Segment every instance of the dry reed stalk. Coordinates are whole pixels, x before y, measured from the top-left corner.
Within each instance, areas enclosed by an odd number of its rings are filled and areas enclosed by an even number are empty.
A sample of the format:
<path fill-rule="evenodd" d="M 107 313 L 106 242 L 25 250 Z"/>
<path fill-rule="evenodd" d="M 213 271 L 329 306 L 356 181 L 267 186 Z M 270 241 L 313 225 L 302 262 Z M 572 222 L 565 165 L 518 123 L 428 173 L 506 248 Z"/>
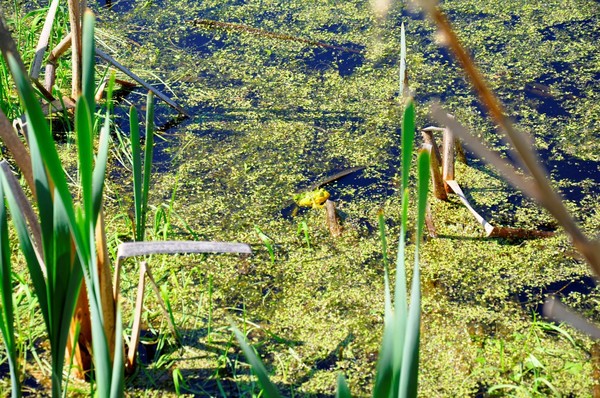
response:
<path fill-rule="evenodd" d="M 58 6 L 59 0 L 52 0 L 44 24 L 35 52 L 34 60 L 33 60 L 30 71 L 30 76 L 36 79 L 38 79 L 41 68 L 43 57 L 48 47 L 52 28 L 56 14 Z"/>
<path fill-rule="evenodd" d="M 45 89 L 51 92 L 55 82 L 56 74 L 56 64 L 54 63 L 48 62 L 46 65 L 44 76 L 44 85 Z"/>
<path fill-rule="evenodd" d="M 536 200 L 551 213 L 571 238 L 575 248 L 581 252 L 594 272 L 600 276 L 600 240 L 591 240 L 583 233 L 566 208 L 560 196 L 552 187 L 544 169 L 528 135 L 517 130 L 507 116 L 499 100 L 488 87 L 473 61 L 458 39 L 447 18 L 438 7 L 435 1 L 420 1 L 431 18 L 436 24 L 444 45 L 448 46 L 454 54 L 464 70 L 490 115 L 504 133 L 514 148 L 513 158 L 518 159 L 519 163 L 523 165 L 527 173 L 533 177 L 532 181 L 526 181 L 516 173 L 514 167 L 506 167 L 506 161 L 494 161 L 478 152 L 479 156 L 484 158 L 498 168 L 511 183 Z M 448 119 L 439 108 L 434 108 L 433 113 L 437 115 L 438 121 L 445 124 Z M 467 140 L 471 137 L 470 143 L 478 140 L 462 127 L 461 138 Z M 491 152 L 481 145 L 487 153 Z M 454 128 L 453 133 L 458 133 Z"/>
<path fill-rule="evenodd" d="M 107 336 L 108 347 L 111 357 L 111 361 L 114 360 L 116 322 L 117 314 L 116 315 L 118 297 L 114 297 L 111 276 L 112 272 L 111 268 L 111 264 L 107 241 L 104 214 L 102 208 L 99 214 L 95 232 L 98 274 L 100 279 L 100 290 L 102 310 L 103 310 L 105 335 Z"/>
<path fill-rule="evenodd" d="M 452 190 L 460 199 L 467 208 L 482 226 L 486 232 L 486 236 L 490 236 L 494 231 L 494 227 L 485 220 L 471 205 L 461 188 L 455 180 L 448 180 L 444 181 L 449 185 Z"/>
<path fill-rule="evenodd" d="M 436 143 L 435 138 L 433 134 L 436 131 L 444 131 L 444 128 L 430 126 L 421 130 L 423 140 L 427 144 L 432 145 L 433 151 L 432 155 L 436 157 L 437 162 L 440 166 L 442 164 L 442 160 L 439 148 Z"/>
<path fill-rule="evenodd" d="M 78 0 L 68 0 L 69 17 L 70 21 L 71 31 L 72 64 L 72 87 L 71 98 L 76 99 L 80 96 L 82 88 L 82 72 L 81 68 L 82 50 L 82 14 L 80 6 L 81 2 Z"/>
<path fill-rule="evenodd" d="M 61 112 L 67 110 L 73 109 L 76 107 L 76 103 L 69 97 L 64 96 L 61 100 L 56 100 L 52 101 L 47 104 L 42 104 L 42 109 L 43 113 L 47 116 L 53 113 Z"/>
<path fill-rule="evenodd" d="M 468 163 L 464 149 L 461 142 L 459 138 L 455 138 L 455 142 L 454 142 L 456 154 L 456 160 L 466 165 L 468 164 Z"/>
<path fill-rule="evenodd" d="M 3 112 L 0 109 L 0 138 L 9 151 L 21 172 L 31 190 L 35 195 L 35 185 L 33 181 L 33 175 L 30 157 L 28 151 L 28 150 L 17 134 L 12 125 Z"/>
<path fill-rule="evenodd" d="M 444 187 L 447 193 L 452 193 L 453 191 L 451 187 L 446 182 L 446 181 L 455 179 L 454 158 L 454 138 L 450 130 L 446 128 L 443 132 L 443 150 L 442 159 L 443 157 L 442 166 L 442 178 L 444 182 Z"/>
<path fill-rule="evenodd" d="M 128 374 L 132 374 L 135 369 L 135 363 L 140 337 L 143 307 L 145 288 L 145 280 L 147 262 L 143 260 L 140 264 L 139 280 L 136 295 L 136 299 L 134 313 L 134 318 L 127 356 L 125 365 L 125 369 Z"/>
<path fill-rule="evenodd" d="M 72 43 L 72 35 L 70 31 L 51 51 L 48 58 L 48 62 L 54 62 L 70 48 Z"/>
<path fill-rule="evenodd" d="M 431 152 L 434 152 L 435 144 L 433 140 L 434 144 L 424 143 L 422 147 L 430 153 L 430 172 L 432 177 L 433 191 L 436 198 L 440 200 L 447 201 L 448 199 L 447 193 L 445 187 L 444 181 L 440 172 L 440 165 L 436 156 Z"/>

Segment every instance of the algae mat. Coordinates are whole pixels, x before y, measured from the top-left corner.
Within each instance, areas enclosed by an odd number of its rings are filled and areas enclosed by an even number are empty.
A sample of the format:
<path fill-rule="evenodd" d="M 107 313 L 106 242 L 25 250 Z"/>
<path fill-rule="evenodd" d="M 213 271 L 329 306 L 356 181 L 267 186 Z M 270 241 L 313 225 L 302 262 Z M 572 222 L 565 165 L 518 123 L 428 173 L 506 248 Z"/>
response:
<path fill-rule="evenodd" d="M 256 254 L 248 259 L 220 256 L 151 259 L 155 275 L 168 292 L 177 325 L 182 329 L 183 348 L 172 347 L 166 324 L 150 296 L 145 319 L 147 329 L 159 334 L 159 353 L 127 382 L 130 395 L 175 394 L 174 377 L 181 392 L 199 396 L 254 396 L 260 391 L 231 335 L 226 316 L 241 324 L 282 390 L 288 396 L 333 396 L 337 374 L 344 372 L 355 395 L 369 396 L 383 324 L 383 266 L 375 219 L 380 208 L 385 212 L 389 239 L 397 238 L 400 207 L 396 181 L 399 164 L 398 56 L 400 22 L 407 24 L 409 81 L 417 103 L 419 128 L 430 124 L 426 111 L 431 100 L 440 98 L 457 117 L 498 148 L 503 146 L 449 55 L 434 44 L 432 26 L 398 2 L 385 22 L 375 20 L 367 2 L 235 1 L 178 2 L 165 0 L 116 3 L 114 11 L 99 9 L 99 26 L 111 53 L 148 80 L 167 85 L 176 100 L 195 116 L 161 133 L 165 140 L 157 145 L 160 170 L 153 178 L 151 200 L 154 210 L 153 239 L 178 238 L 241 241 L 251 243 Z M 438 237 L 423 245 L 423 317 L 420 396 L 483 396 L 491 387 L 505 385 L 489 394 L 525 396 L 589 396 L 595 383 L 590 359 L 591 341 L 566 327 L 559 329 L 540 320 L 535 312 L 543 293 L 561 289 L 567 301 L 598 321 L 598 291 L 592 286 L 586 266 L 576 258 L 563 234 L 547 239 L 515 241 L 484 239 L 479 226 L 455 197 L 447 203 L 431 201 Z M 458 0 L 443 5 L 492 86 L 497 89 L 519 126 L 532 134 L 555 181 L 585 229 L 595 235 L 599 225 L 598 204 L 600 105 L 598 41 L 600 6 L 594 1 L 547 2 L 516 1 L 505 4 Z M 552 219 L 472 157 L 469 166 L 458 167 L 457 179 L 479 211 L 496 225 L 555 230 Z M 304 209 L 295 218 L 290 215 L 293 194 L 338 171 L 362 165 L 366 170 L 327 186 L 343 217 L 344 235 L 334 240 L 328 233 L 323 209 Z M 127 233 L 128 171 L 116 161 L 108 202 L 112 218 L 110 227 L 115 240 Z M 132 271 L 123 280 L 126 311 L 133 306 L 136 278 Z M 256 30 L 202 24 L 200 19 L 242 25 Z M 175 117 L 168 108 L 159 106 L 159 125 Z M 266 234 L 273 249 L 273 261 L 255 228 Z M 305 222 L 309 241 L 298 229 Z M 135 92 L 126 98 L 138 102 Z"/>

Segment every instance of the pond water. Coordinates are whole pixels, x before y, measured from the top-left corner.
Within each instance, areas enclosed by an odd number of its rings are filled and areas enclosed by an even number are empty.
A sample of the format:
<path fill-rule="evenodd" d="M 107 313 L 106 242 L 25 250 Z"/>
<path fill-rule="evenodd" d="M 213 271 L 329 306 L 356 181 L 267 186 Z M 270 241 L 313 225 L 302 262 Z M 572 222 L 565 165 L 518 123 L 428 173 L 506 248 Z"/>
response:
<path fill-rule="evenodd" d="M 383 208 L 390 242 L 398 236 L 400 208 L 397 179 L 399 170 L 400 116 L 398 101 L 399 26 L 404 21 L 407 31 L 409 84 L 415 95 L 418 128 L 432 124 L 427 107 L 437 98 L 460 120 L 499 151 L 509 153 L 448 51 L 436 45 L 433 26 L 418 13 L 396 2 L 386 20 L 377 21 L 366 2 L 244 1 L 137 1 L 122 1 L 92 3 L 98 13 L 99 41 L 114 57 L 167 94 L 192 115 L 184 119 L 164 104 L 157 103 L 156 173 L 152 176 L 151 206 L 172 213 L 168 237 L 251 242 L 255 255 L 249 259 L 215 257 L 157 260 L 153 272 L 173 293 L 176 321 L 184 333 L 184 351 L 171 350 L 143 369 L 148 374 L 130 381 L 131 394 L 173 393 L 171 369 L 181 369 L 189 393 L 207 396 L 223 394 L 249 396 L 258 392 L 231 343 L 226 316 L 245 324 L 283 392 L 298 396 L 332 396 L 338 372 L 344 372 L 357 395 L 369 395 L 381 335 L 383 275 L 376 214 Z M 486 239 L 477 223 L 455 197 L 448 202 L 430 201 L 438 237 L 422 245 L 423 321 L 420 392 L 422 396 L 485 396 L 488 387 L 509 383 L 537 395 L 551 394 L 551 389 L 536 384 L 542 376 L 567 396 L 586 395 L 594 381 L 588 354 L 592 342 L 576 333 L 577 345 L 539 328 L 531 318 L 544 294 L 557 291 L 594 321 L 600 320 L 600 296 L 585 264 L 574 255 L 567 238 L 559 232 L 553 238 L 524 240 Z M 591 235 L 598 234 L 600 183 L 600 50 L 600 4 L 592 1 L 561 2 L 448 0 L 442 3 L 462 39 L 521 130 L 530 133 L 554 182 L 583 228 Z M 457 165 L 457 179 L 477 209 L 495 225 L 556 231 L 556 224 L 546 212 L 511 188 L 471 153 L 468 166 Z M 342 216 L 344 235 L 338 239 L 329 236 L 321 209 L 307 209 L 292 217 L 292 195 L 350 167 L 366 167 L 327 186 Z M 115 236 L 128 228 L 123 220 L 130 192 L 127 166 L 114 161 L 107 205 Z M 117 108 L 117 126 L 127 136 L 126 110 L 131 102 L 143 113 L 145 92 L 135 88 Z M 132 306 L 135 276 L 124 274 L 124 306 Z M 273 261 L 256 232 L 257 227 L 270 237 L 274 250 Z M 160 329 L 160 319 L 149 314 L 148 326 Z M 531 371 L 531 354 L 545 366 Z M 414 234 L 409 234 L 409 253 L 414 249 Z M 297 233 L 305 222 L 308 237 Z M 395 244 L 390 244 L 390 258 L 395 257 Z M 167 357 L 169 366 L 156 365 Z"/>
<path fill-rule="evenodd" d="M 437 47 L 430 22 L 399 4 L 392 8 L 388 20 L 377 22 L 364 3 L 309 6 L 303 2 L 206 2 L 195 4 L 168 2 L 128 3 L 101 13 L 101 26 L 119 28 L 137 43 L 121 53 L 142 71 L 154 70 L 193 117 L 180 121 L 171 109 L 159 105 L 158 125 L 165 125 L 155 154 L 163 177 L 156 176 L 156 198 L 164 201 L 171 193 L 174 171 L 177 176 L 178 211 L 184 212 L 187 222 L 212 239 L 256 241 L 252 226 L 259 226 L 278 244 L 279 256 L 273 269 L 257 271 L 250 282 L 260 286 L 260 300 L 247 291 L 222 300 L 243 300 L 258 320 L 268 319 L 272 331 L 303 343 L 292 347 L 317 365 L 308 373 L 283 360 L 296 374 L 289 383 L 298 391 L 321 393 L 332 391 L 318 380 L 337 369 L 352 375 L 354 389 L 368 392 L 368 369 L 377 339 L 367 331 L 372 320 L 358 309 L 380 300 L 364 289 L 376 289 L 379 277 L 375 214 L 380 207 L 386 209 L 391 236 L 397 234 L 399 143 L 398 79 L 399 27 L 403 21 L 407 26 L 409 82 L 417 104 L 419 127 L 432 124 L 427 111 L 430 101 L 439 99 L 462 121 L 504 154 L 509 153 L 447 50 Z M 497 382 L 529 384 L 529 377 L 486 373 L 490 366 L 500 367 L 498 343 L 514 354 L 513 367 L 520 363 L 519 334 L 532 326 L 528 321 L 546 293 L 557 291 L 592 317 L 599 317 L 593 301 L 597 293 L 584 263 L 570 257 L 565 237 L 527 241 L 484 240 L 476 224 L 454 200 L 447 204 L 431 202 L 440 238 L 431 240 L 424 250 L 424 282 L 426 288 L 423 355 L 438 358 L 423 363 L 424 397 L 444 391 L 449 396 L 476 396 Z M 587 232 L 597 231 L 600 188 L 600 90 L 597 84 L 600 60 L 597 44 L 600 23 L 597 3 L 550 7 L 534 1 L 492 5 L 463 0 L 443 3 L 464 42 L 520 128 L 531 135 L 554 182 Z M 470 167 L 461 168 L 457 178 L 478 210 L 496 225 L 556 231 L 556 225 L 549 216 L 504 183 L 470 153 Z M 292 195 L 343 169 L 366 165 L 366 169 L 328 186 L 352 238 L 331 243 L 315 210 L 307 210 L 292 218 Z M 294 232 L 300 220 L 308 223 L 317 251 L 309 255 L 298 249 Z M 550 374 L 566 393 L 577 390 L 557 366 Z M 317 317 L 321 312 L 342 314 L 337 333 Z M 487 335 L 459 335 L 466 325 L 480 325 Z M 325 335 L 297 328 L 317 321 Z M 347 349 L 339 348 L 350 332 L 356 338 Z M 223 286 L 240 283 L 224 276 L 215 281 Z M 471 381 L 457 387 L 451 380 L 468 376 Z M 555 347 L 559 342 L 547 335 L 542 345 Z M 317 344 L 309 334 L 314 333 L 330 343 Z M 324 296 L 318 299 L 305 294 L 314 288 Z M 265 343 L 278 355 L 283 355 L 272 341 Z M 265 294 L 277 301 L 261 306 Z M 464 348 L 461 352 L 447 346 L 447 341 Z M 563 348 L 565 356 L 582 357 Z M 340 354 L 348 349 L 354 359 Z"/>

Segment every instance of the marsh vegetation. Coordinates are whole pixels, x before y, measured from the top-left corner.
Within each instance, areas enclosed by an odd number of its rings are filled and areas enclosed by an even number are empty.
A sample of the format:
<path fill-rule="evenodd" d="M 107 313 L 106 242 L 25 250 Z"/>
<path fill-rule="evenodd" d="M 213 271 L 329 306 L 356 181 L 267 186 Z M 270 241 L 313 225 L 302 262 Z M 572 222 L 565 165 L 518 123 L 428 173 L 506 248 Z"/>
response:
<path fill-rule="evenodd" d="M 147 291 L 142 321 L 145 332 L 137 372 L 126 379 L 126 395 L 256 396 L 261 392 L 229 326 L 232 318 L 267 366 L 277 387 L 287 396 L 333 396 L 339 372 L 344 373 L 354 395 L 370 395 L 384 323 L 384 270 L 377 215 L 382 211 L 389 240 L 401 234 L 401 114 L 398 77 L 401 22 L 406 25 L 408 82 L 415 96 L 417 129 L 433 124 L 428 105 L 439 98 L 461 123 L 501 150 L 507 149 L 447 50 L 436 45 L 433 25 L 418 12 L 396 1 L 385 20 L 377 20 L 368 2 L 218 1 L 115 1 L 109 10 L 100 2 L 89 2 L 97 15 L 96 45 L 166 92 L 193 116 L 184 120 L 161 101 L 155 107 L 154 169 L 149 182 L 146 240 L 200 240 L 246 242 L 254 248 L 252 257 L 232 255 L 153 256 L 148 260 L 182 339 L 174 337 L 153 293 Z M 479 225 L 454 195 L 446 202 L 429 199 L 437 236 L 420 245 L 422 298 L 419 396 L 592 396 L 598 391 L 599 349 L 590 338 L 564 325 L 546 322 L 538 313 L 545 294 L 556 293 L 591 320 L 600 321 L 600 293 L 588 268 L 550 215 L 513 188 L 470 152 L 467 165 L 457 164 L 456 179 L 485 218 L 506 227 L 556 231 L 554 236 L 541 239 L 486 239 Z M 519 127 L 531 134 L 554 183 L 584 231 L 594 238 L 599 228 L 600 130 L 600 51 L 600 3 L 593 1 L 534 1 L 488 2 L 453 0 L 442 3 L 460 37 Z M 120 242 L 132 240 L 133 188 L 127 113 L 131 103 L 143 114 L 146 91 L 134 89 L 117 96 L 104 200 L 108 245 L 113 258 Z M 43 396 L 50 389 L 49 350 L 38 306 L 11 234 L 15 274 L 13 278 L 17 342 L 26 390 Z M 365 167 L 326 186 L 341 216 L 342 236 L 331 237 L 324 208 L 294 208 L 294 195 L 341 171 L 358 166 Z M 42 25 L 35 10 L 48 6 L 43 2 L 1 2 L 27 63 Z M 130 259 L 121 272 L 122 311 L 125 333 L 132 328 L 139 265 Z M 54 131 L 63 163 L 74 173 L 73 140 L 68 123 Z M 1 74 L 0 106 L 11 119 L 19 115 L 18 100 L 9 77 Z M 10 391 L 8 368 L 2 351 L 0 392 Z M 90 389 L 85 383 L 71 380 L 69 394 L 87 395 Z M 59 90 L 70 90 L 68 66 L 55 82 Z M 407 258 L 412 258 L 417 235 L 407 234 Z M 57 30 L 69 19 L 60 7 Z M 396 257 L 396 245 L 389 243 L 388 258 Z M 107 65 L 97 62 L 97 74 L 102 77 Z M 416 216 L 411 213 L 408 231 L 414 231 Z"/>

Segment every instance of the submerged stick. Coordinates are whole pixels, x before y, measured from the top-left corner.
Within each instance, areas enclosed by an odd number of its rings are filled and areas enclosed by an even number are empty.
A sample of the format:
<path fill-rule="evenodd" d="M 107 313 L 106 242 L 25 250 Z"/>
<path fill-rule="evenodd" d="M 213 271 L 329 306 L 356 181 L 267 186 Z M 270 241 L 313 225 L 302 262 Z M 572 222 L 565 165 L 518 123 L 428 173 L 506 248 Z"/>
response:
<path fill-rule="evenodd" d="M 341 236 L 342 232 L 342 226 L 341 228 L 339 217 L 336 210 L 334 202 L 328 199 L 325 203 L 327 224 L 331 235 L 335 238 Z"/>
<path fill-rule="evenodd" d="M 344 177 L 355 172 L 362 170 L 366 168 L 365 166 L 356 166 L 358 167 L 353 167 L 343 170 L 316 183 L 310 186 L 309 190 L 313 190 L 317 189 Z"/>
<path fill-rule="evenodd" d="M 227 30 L 241 31 L 253 34 L 259 36 L 267 37 L 282 40 L 292 41 L 310 45 L 332 49 L 347 52 L 362 54 L 363 51 L 345 47 L 333 45 L 313 40 L 311 40 L 285 34 L 277 33 L 257 28 L 251 27 L 247 25 L 204 19 L 197 19 L 192 22 L 196 25 L 212 28 L 219 28 Z"/>

